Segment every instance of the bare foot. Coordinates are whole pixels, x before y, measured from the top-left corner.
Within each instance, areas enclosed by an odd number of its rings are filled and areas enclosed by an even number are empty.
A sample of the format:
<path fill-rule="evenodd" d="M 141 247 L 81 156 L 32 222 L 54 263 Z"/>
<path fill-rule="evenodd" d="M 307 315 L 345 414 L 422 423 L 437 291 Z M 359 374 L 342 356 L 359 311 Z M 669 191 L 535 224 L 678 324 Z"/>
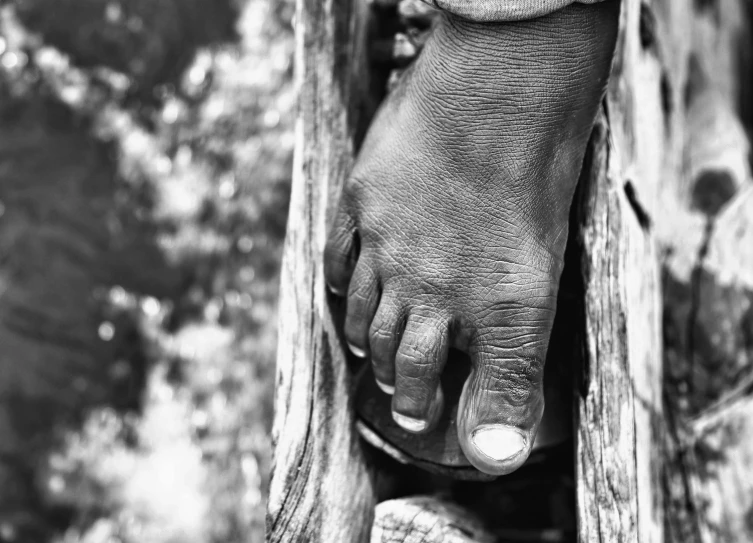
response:
<path fill-rule="evenodd" d="M 468 352 L 473 368 L 463 390 L 457 421 L 459 443 L 471 463 L 486 474 L 501 475 L 517 469 L 529 456 L 543 412 L 542 379 L 568 230 L 568 216 L 587 140 L 608 76 L 616 34 L 619 1 L 611 0 L 591 6 L 574 5 L 537 20 L 500 24 L 478 24 L 443 15 L 422 54 L 381 109 L 371 127 L 351 177 L 345 187 L 325 255 L 325 275 L 332 291 L 348 296 L 345 335 L 354 353 L 371 359 L 376 378 L 384 392 L 393 393 L 393 418 L 405 429 L 419 433 L 431 430 L 444 406 L 439 380 L 450 346 Z"/>

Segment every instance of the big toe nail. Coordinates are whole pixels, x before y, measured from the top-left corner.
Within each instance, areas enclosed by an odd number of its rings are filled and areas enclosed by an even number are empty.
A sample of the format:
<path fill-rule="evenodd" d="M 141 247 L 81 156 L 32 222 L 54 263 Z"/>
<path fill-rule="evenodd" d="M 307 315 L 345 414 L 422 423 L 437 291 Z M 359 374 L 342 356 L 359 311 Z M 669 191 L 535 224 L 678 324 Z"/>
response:
<path fill-rule="evenodd" d="M 504 337 L 495 344 L 471 348 L 472 371 L 464 386 L 459 405 L 457 418 L 459 442 L 469 462 L 482 472 L 497 476 L 509 474 L 522 466 L 528 458 L 537 433 L 544 407 L 543 386 L 543 348 L 539 351 L 519 353 L 510 357 L 509 341 Z M 528 330 L 519 331 L 515 333 L 538 333 Z"/>
<path fill-rule="evenodd" d="M 493 461 L 500 462 L 513 459 L 528 450 L 527 438 L 518 429 L 504 425 L 491 425 L 476 429 L 472 434 L 471 439 L 473 444 L 479 452 Z"/>

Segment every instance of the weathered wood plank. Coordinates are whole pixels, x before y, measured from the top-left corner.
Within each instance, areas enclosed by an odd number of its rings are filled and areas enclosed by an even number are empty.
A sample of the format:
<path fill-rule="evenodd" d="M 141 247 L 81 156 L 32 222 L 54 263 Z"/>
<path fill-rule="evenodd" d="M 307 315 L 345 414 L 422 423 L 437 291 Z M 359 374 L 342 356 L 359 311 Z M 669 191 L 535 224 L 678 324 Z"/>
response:
<path fill-rule="evenodd" d="M 615 150 L 610 147 L 606 119 L 602 116 L 595 127 L 589 150 L 590 170 L 584 171 L 581 238 L 585 300 L 585 358 L 578 409 L 576 459 L 579 535 L 581 541 L 661 541 L 662 527 L 661 508 L 657 506 L 658 486 L 654 425 L 661 416 L 661 372 L 660 305 L 657 261 L 653 244 L 632 209 L 625 192 Z"/>
<path fill-rule="evenodd" d="M 666 138 L 667 91 L 661 66 L 656 60 L 657 32 L 654 16 L 645 3 L 627 0 L 622 4 L 621 27 L 606 104 L 607 117 L 597 122 L 591 144 L 591 171 L 583 174 L 585 197 L 581 203 L 585 321 L 585 383 L 581 389 L 578 411 L 576 468 L 579 536 L 581 541 L 663 541 L 664 530 L 661 480 L 662 378 L 661 299 L 658 258 L 652 219 L 660 199 L 662 173 L 673 141 Z"/>
<path fill-rule="evenodd" d="M 481 522 L 470 512 L 454 504 L 432 497 L 414 497 L 383 502 L 376 507 L 375 519 L 371 537 L 371 543 L 493 543 L 498 541 L 495 535 L 485 530 Z"/>
<path fill-rule="evenodd" d="M 714 390 L 721 390 L 721 397 L 687 422 L 687 441 L 681 444 L 687 464 L 691 467 L 688 477 L 695 509 L 699 514 L 697 526 L 699 539 L 706 542 L 753 540 L 751 516 L 753 509 L 753 401 L 753 292 L 753 186 L 745 179 L 746 185 L 716 216 L 708 243 L 708 250 L 698 270 L 698 294 L 694 333 L 702 355 L 707 379 L 713 380 Z"/>
<path fill-rule="evenodd" d="M 744 236 L 719 233 L 740 229 L 740 221 L 721 227 L 725 203 L 749 182 L 748 141 L 738 113 L 750 109 L 738 101 L 748 86 L 744 68 L 750 65 L 750 21 L 744 1 L 688 2 L 681 0 L 646 2 L 624 0 L 621 40 L 608 96 L 608 104 L 613 158 L 620 162 L 621 182 L 629 181 L 634 189 L 631 199 L 633 207 L 641 211 L 656 248 L 655 257 L 661 266 L 663 303 L 665 431 L 663 461 L 656 471 L 663 481 L 666 539 L 672 541 L 715 541 L 711 526 L 718 526 L 723 517 L 728 526 L 735 525 L 737 541 L 747 539 L 739 530 L 742 506 L 730 495 L 703 490 L 694 481 L 702 480 L 709 490 L 724 481 L 727 459 L 709 459 L 695 453 L 705 447 L 692 421 L 744 383 L 750 367 L 750 349 L 744 345 L 750 329 L 745 306 L 748 294 L 739 278 L 745 259 L 742 251 Z M 729 444 L 729 464 L 747 456 L 753 439 L 739 439 Z M 639 492 L 638 507 L 660 507 L 656 500 L 647 501 Z M 711 254 L 725 254 L 725 264 L 713 267 Z M 641 316 L 634 306 L 630 306 L 630 317 Z M 726 518 L 713 512 L 726 511 Z M 726 241 L 713 241 L 721 235 Z M 660 424 L 650 426 L 659 432 Z"/>
<path fill-rule="evenodd" d="M 273 431 L 275 458 L 268 510 L 268 541 L 356 542 L 369 540 L 374 503 L 372 486 L 354 428 L 349 388 L 350 382 L 343 347 L 334 326 L 323 279 L 322 258 L 328 211 L 332 206 L 353 160 L 353 135 L 358 120 L 354 118 L 356 100 L 351 93 L 352 83 L 364 84 L 364 79 L 353 79 L 353 74 L 362 67 L 360 50 L 366 41 L 360 37 L 365 19 L 365 2 L 301 0 L 297 3 L 296 83 L 299 97 L 295 158 L 289 220 L 281 278 L 276 410 Z"/>
<path fill-rule="evenodd" d="M 753 528 L 751 521 L 751 512 L 753 508 L 753 484 L 750 477 L 753 472 L 753 447 L 749 444 L 753 429 L 753 400 L 750 396 L 751 387 L 747 386 L 746 395 L 740 395 L 692 423 L 693 441 L 689 446 L 698 469 L 694 471 L 690 480 L 694 499 L 702 513 L 698 523 L 701 540 L 708 542 L 736 542 L 753 540 Z"/>

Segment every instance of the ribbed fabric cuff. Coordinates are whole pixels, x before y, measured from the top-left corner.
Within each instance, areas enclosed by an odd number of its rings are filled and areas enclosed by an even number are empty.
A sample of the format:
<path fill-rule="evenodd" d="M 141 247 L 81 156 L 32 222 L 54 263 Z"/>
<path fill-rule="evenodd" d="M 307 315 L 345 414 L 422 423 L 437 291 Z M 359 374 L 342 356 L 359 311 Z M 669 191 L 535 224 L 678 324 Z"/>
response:
<path fill-rule="evenodd" d="M 553 12 L 573 3 L 582 3 L 589 4 L 596 3 L 602 0 L 421 0 L 437 8 L 467 19 L 479 22 L 494 22 L 524 20 L 539 17 Z"/>

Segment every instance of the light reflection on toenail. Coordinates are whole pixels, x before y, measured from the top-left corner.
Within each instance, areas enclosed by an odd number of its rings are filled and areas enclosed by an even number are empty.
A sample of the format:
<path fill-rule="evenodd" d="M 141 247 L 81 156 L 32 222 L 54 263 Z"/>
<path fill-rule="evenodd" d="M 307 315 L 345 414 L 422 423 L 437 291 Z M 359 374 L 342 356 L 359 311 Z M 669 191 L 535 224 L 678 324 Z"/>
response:
<path fill-rule="evenodd" d="M 339 297 L 345 297 L 346 293 L 344 290 L 341 290 L 334 287 L 328 283 L 326 283 L 327 288 L 330 292 Z"/>
<path fill-rule="evenodd" d="M 427 426 L 427 422 L 419 419 L 417 419 L 400 414 L 393 411 L 392 416 L 396 423 L 404 429 L 411 432 L 420 432 L 424 430 Z"/>
<path fill-rule="evenodd" d="M 361 358 L 366 358 L 366 354 L 365 350 L 362 349 L 351 344 L 351 343 L 347 342 L 348 347 L 349 349 L 356 357 Z"/>
<path fill-rule="evenodd" d="M 395 387 L 390 385 L 388 385 L 382 382 L 377 379 L 375 379 L 377 384 L 381 390 L 385 393 L 389 395 L 394 395 L 395 391 Z"/>
<path fill-rule="evenodd" d="M 513 427 L 502 425 L 492 425 L 479 428 L 472 433 L 472 442 L 482 454 L 496 461 L 502 461 L 513 458 L 525 450 L 527 441 L 524 435 L 517 429 Z"/>
<path fill-rule="evenodd" d="M 435 408 L 440 409 L 440 410 L 444 408 L 444 395 L 443 390 L 441 385 L 439 385 L 436 391 L 434 400 L 434 404 Z"/>
<path fill-rule="evenodd" d="M 436 420 L 441 413 L 444 409 L 445 402 L 443 390 L 441 385 L 439 385 L 436 390 L 435 396 L 430 409 L 430 414 L 428 417 L 429 420 Z"/>

